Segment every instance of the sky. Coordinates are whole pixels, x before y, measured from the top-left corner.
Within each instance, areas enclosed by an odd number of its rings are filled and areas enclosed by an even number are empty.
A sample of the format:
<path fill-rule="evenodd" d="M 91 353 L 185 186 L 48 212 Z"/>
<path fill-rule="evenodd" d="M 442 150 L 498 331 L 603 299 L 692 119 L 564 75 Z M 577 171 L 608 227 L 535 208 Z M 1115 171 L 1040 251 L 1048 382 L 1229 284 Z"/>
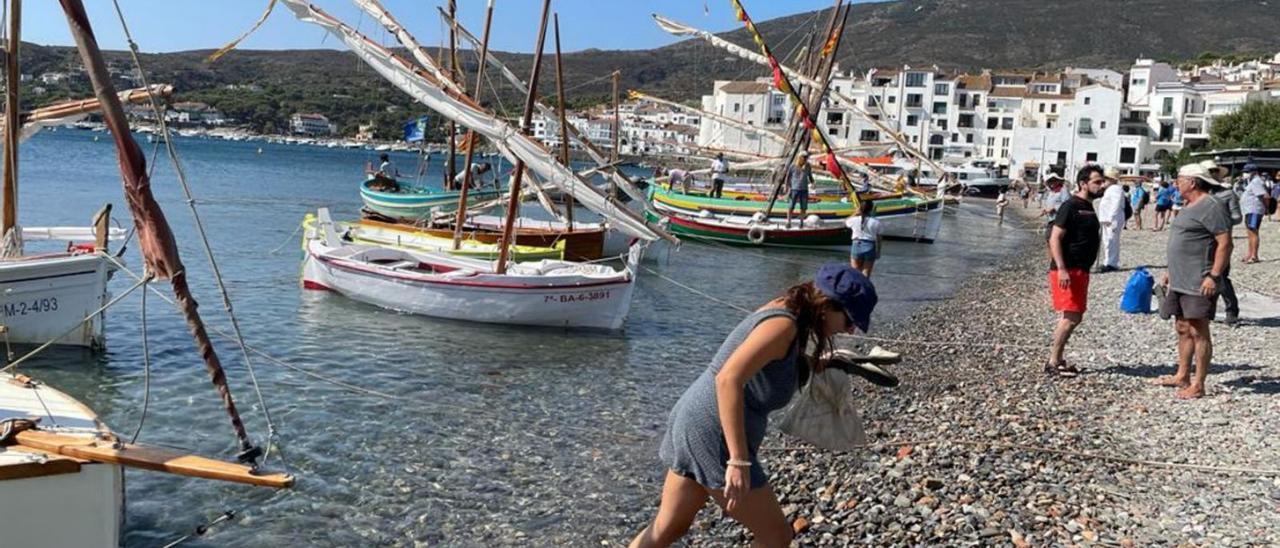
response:
<path fill-rule="evenodd" d="M 656 27 L 649 15 L 654 12 L 714 33 L 739 28 L 729 0 L 552 0 L 552 10 L 560 14 L 562 48 L 567 52 L 589 49 L 648 49 L 679 41 Z M 262 12 L 269 0 L 118 0 L 135 40 L 143 52 L 164 52 L 217 48 L 249 28 Z M 278 4 L 270 18 L 256 33 L 240 45 L 240 49 L 307 49 L 340 47 L 332 37 L 324 38 L 321 28 L 298 21 L 286 7 Z M 536 0 L 496 0 L 490 48 L 499 51 L 532 52 L 537 35 L 537 25 L 542 3 Z M 383 0 L 383 4 L 424 46 L 442 45 L 448 30 L 441 23 L 435 7 L 445 5 L 445 0 Z M 45 45 L 73 45 L 59 2 L 41 0 L 23 3 L 22 40 Z M 84 1 L 101 48 L 113 50 L 128 48 L 110 0 L 88 0 Z M 832 7 L 834 0 L 742 0 L 749 14 L 756 21 Z M 313 0 L 314 4 L 379 41 L 390 43 L 394 41 L 348 0 Z M 483 28 L 486 0 L 458 0 L 459 21 L 479 37 Z"/>

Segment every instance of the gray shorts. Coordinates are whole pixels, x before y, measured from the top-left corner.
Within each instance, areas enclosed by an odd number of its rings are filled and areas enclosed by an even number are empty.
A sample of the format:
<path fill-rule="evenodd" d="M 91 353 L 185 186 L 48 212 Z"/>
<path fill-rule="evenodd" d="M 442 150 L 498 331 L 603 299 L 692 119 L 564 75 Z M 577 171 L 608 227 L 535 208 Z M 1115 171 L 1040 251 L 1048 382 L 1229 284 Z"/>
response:
<path fill-rule="evenodd" d="M 1192 295 L 1169 290 L 1164 300 L 1160 303 L 1159 312 L 1161 318 L 1168 319 L 1172 317 L 1183 319 L 1196 319 L 1213 320 L 1216 313 L 1217 295 L 1212 300 L 1199 294 Z"/>

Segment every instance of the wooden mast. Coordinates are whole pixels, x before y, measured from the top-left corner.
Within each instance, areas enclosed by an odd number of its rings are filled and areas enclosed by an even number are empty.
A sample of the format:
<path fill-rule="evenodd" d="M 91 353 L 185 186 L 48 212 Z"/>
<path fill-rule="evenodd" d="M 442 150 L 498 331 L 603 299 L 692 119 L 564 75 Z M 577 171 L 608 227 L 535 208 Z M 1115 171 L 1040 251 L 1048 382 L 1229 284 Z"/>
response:
<path fill-rule="evenodd" d="M 451 119 L 447 125 L 447 151 L 445 177 L 443 188 L 447 190 L 452 189 L 456 172 L 455 158 L 456 152 L 455 138 L 456 134 L 456 123 Z M 456 37 L 455 27 L 451 24 L 449 34 L 449 78 L 455 82 L 459 80 L 457 76 Z M 456 18 L 456 0 L 449 0 L 448 8 L 451 19 Z"/>
<path fill-rule="evenodd" d="M 60 0 L 72 34 L 102 110 L 102 116 L 115 142 L 126 200 L 134 220 L 138 242 L 147 271 L 158 279 L 169 279 L 177 305 L 184 317 L 210 378 L 222 401 L 240 446 L 239 461 L 255 463 L 262 450 L 251 443 L 234 401 L 223 368 L 198 312 L 198 305 L 191 293 L 175 239 L 163 212 L 151 191 L 145 156 L 133 138 L 120 100 L 110 79 L 108 71 L 81 0 Z"/>
<path fill-rule="evenodd" d="M 515 218 L 518 212 L 521 182 L 525 168 L 524 159 L 517 159 L 514 176 L 510 185 L 508 207 L 500 245 L 499 255 L 496 272 L 500 274 L 505 274 L 511 246 L 514 242 L 513 234 Z M 537 88 L 540 71 L 540 65 L 543 53 L 550 4 L 550 0 L 544 0 L 543 5 L 539 32 L 535 52 L 529 86 L 520 126 L 520 132 L 528 131 L 537 94 Z"/>
<path fill-rule="evenodd" d="M 620 126 L 619 103 L 619 87 L 620 71 L 615 70 L 612 75 L 613 116 L 612 127 L 612 143 L 611 164 L 615 166 L 618 162 L 620 154 Z M 616 199 L 617 195 L 617 185 L 611 179 L 609 189 L 609 199 Z"/>
<path fill-rule="evenodd" d="M 560 129 L 561 159 L 562 164 L 571 169 L 569 138 L 565 109 L 565 94 L 563 82 L 563 73 L 561 59 L 560 35 L 558 21 L 558 12 L 554 16 L 554 31 L 556 78 L 556 85 L 558 101 L 557 108 Z M 574 196 L 570 193 L 566 193 L 566 208 L 568 231 L 572 232 L 574 228 Z"/>
<path fill-rule="evenodd" d="M 453 249 L 457 250 L 461 247 L 463 227 L 465 221 L 469 188 L 472 183 L 472 168 L 476 135 L 474 131 L 468 131 L 466 139 L 468 146 L 464 162 L 464 183 L 460 191 L 454 227 L 453 240 Z M 483 75 L 485 71 L 485 64 L 484 59 L 487 54 L 494 4 L 494 0 L 488 0 L 485 23 L 481 47 L 480 62 L 477 68 L 476 83 L 473 93 L 473 100 L 479 101 Z M 456 19 L 450 18 L 451 35 L 455 34 L 457 26 Z"/>
<path fill-rule="evenodd" d="M 19 118 L 20 105 L 19 90 L 20 79 L 19 70 L 19 54 L 21 15 L 21 0 L 9 0 L 9 13 L 8 38 L 6 45 L 6 98 L 4 118 L 4 139 L 3 194 L 3 212 L 0 216 L 0 239 L 4 238 L 17 224 L 17 197 Z"/>

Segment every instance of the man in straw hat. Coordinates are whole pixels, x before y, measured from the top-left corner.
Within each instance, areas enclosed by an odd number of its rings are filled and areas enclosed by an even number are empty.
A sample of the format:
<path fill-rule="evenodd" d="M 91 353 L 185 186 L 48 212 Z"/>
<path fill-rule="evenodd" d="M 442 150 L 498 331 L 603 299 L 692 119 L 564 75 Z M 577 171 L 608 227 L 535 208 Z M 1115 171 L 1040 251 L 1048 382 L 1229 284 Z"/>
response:
<path fill-rule="evenodd" d="M 1209 323 L 1215 316 L 1217 299 L 1232 250 L 1231 223 L 1228 210 L 1210 195 L 1223 187 L 1208 168 L 1199 164 L 1190 164 L 1180 168 L 1176 184 L 1186 203 L 1186 208 L 1171 222 L 1167 251 L 1168 269 L 1160 281 L 1167 289 L 1159 314 L 1165 318 L 1174 317 L 1178 343 L 1177 369 L 1173 375 L 1159 377 L 1156 383 L 1177 388 L 1176 397 L 1183 399 L 1198 398 L 1204 396 L 1204 383 L 1214 353 Z M 1195 375 L 1190 374 L 1193 359 L 1195 363 Z"/>
<path fill-rule="evenodd" d="M 1102 228 L 1102 264 L 1098 267 L 1098 272 L 1111 272 L 1119 269 L 1120 244 L 1122 230 L 1125 224 L 1125 196 L 1124 191 L 1118 180 L 1119 172 L 1116 167 L 1108 167 L 1103 171 L 1104 187 L 1103 196 L 1098 205 L 1098 218 Z"/>

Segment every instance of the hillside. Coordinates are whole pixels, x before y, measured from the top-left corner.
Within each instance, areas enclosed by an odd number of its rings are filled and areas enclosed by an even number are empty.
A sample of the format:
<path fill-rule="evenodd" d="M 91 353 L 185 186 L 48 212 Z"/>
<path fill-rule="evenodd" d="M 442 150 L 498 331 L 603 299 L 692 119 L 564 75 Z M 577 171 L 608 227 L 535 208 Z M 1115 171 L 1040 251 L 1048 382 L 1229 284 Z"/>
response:
<path fill-rule="evenodd" d="M 1056 68 L 1068 65 L 1125 69 L 1138 55 L 1170 60 L 1188 59 L 1201 54 L 1272 53 L 1280 49 L 1280 10 L 1263 0 L 1128 0 L 1072 0 L 1054 3 L 1037 0 L 903 0 L 855 5 L 838 56 L 844 69 L 907 64 L 965 70 L 988 68 Z M 317 111 L 329 115 L 348 134 L 359 121 L 375 119 L 388 135 L 398 122 L 423 111 L 347 53 L 333 50 L 237 51 L 210 65 L 202 61 L 208 50 L 145 55 L 143 60 L 154 81 L 175 84 L 182 100 L 204 101 L 259 130 L 277 130 L 293 111 Z M 752 78 L 767 74 L 758 67 L 731 57 L 699 41 L 686 41 L 656 49 L 621 51 L 587 50 L 565 54 L 566 85 L 571 106 L 607 101 L 610 89 L 609 72 L 622 70 L 622 89 L 639 89 L 678 100 L 692 101 L 710 89 L 712 80 Z M 780 56 L 790 57 L 812 28 L 823 25 L 825 13 L 811 12 L 760 22 L 758 26 Z M 71 48 L 28 46 L 23 50 L 23 72 L 34 74 L 76 65 Z M 497 96 L 487 96 L 484 102 L 513 117 L 519 112 L 521 98 L 494 74 Z M 528 74 L 532 58 L 529 54 L 497 53 L 521 75 Z M 71 86 L 30 101 L 43 102 L 88 90 Z M 130 67 L 125 52 L 110 52 L 107 58 L 120 69 Z M 722 35 L 736 43 L 751 45 L 743 29 Z M 544 94 L 552 94 L 553 71 L 546 70 L 541 88 Z M 262 91 L 225 89 L 229 84 L 256 84 Z M 461 55 L 469 71 L 475 69 L 474 54 Z"/>

